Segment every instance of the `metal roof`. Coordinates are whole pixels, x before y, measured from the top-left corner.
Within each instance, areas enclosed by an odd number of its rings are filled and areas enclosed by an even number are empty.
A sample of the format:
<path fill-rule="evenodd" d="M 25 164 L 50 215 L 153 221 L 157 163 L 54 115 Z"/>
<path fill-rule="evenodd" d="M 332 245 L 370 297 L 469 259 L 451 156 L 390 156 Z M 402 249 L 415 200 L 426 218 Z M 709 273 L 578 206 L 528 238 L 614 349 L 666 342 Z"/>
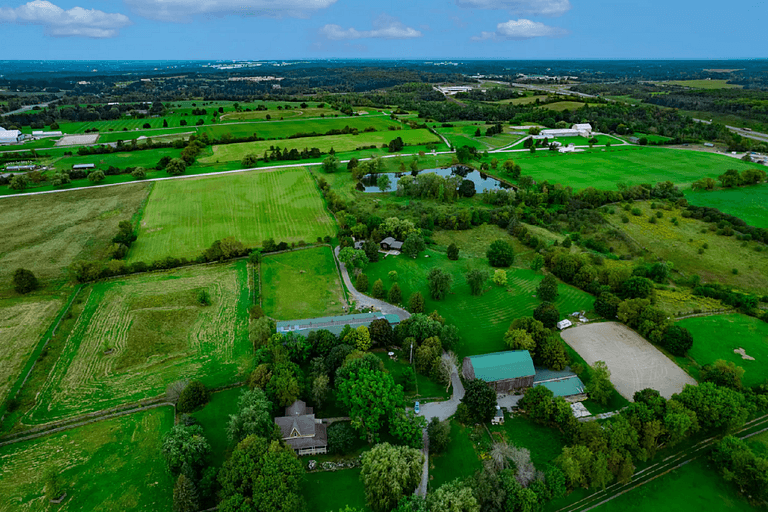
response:
<path fill-rule="evenodd" d="M 577 376 L 573 376 L 564 379 L 541 382 L 534 383 L 534 386 L 543 386 L 552 391 L 555 397 L 566 397 L 585 393 L 583 382 Z"/>
<path fill-rule="evenodd" d="M 518 350 L 493 353 L 469 357 L 476 377 L 487 382 L 491 382 L 535 375 L 535 370 L 530 354 L 527 350 Z"/>

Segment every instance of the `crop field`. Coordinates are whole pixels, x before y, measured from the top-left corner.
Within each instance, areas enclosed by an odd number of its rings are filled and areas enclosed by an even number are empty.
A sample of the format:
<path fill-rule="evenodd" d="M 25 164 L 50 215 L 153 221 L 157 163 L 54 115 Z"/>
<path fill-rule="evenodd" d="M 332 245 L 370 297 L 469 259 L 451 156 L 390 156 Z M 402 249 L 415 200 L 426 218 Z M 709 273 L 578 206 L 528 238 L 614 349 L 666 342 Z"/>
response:
<path fill-rule="evenodd" d="M 692 349 L 688 353 L 688 359 L 678 361 L 692 373 L 698 375 L 698 367 L 713 363 L 720 359 L 734 363 L 746 370 L 741 382 L 747 387 L 765 383 L 768 377 L 768 324 L 757 319 L 739 314 L 715 315 L 714 316 L 690 318 L 678 321 L 677 324 L 689 330 L 693 336 L 694 342 Z M 745 357 L 733 351 L 744 348 Z M 691 360 L 696 364 L 691 366 Z"/>
<path fill-rule="evenodd" d="M 325 116 L 337 116 L 342 115 L 341 112 L 328 108 L 309 107 L 305 109 L 294 104 L 294 108 L 287 110 L 278 110 L 276 106 L 265 111 L 237 112 L 224 113 L 221 117 L 222 121 L 226 122 L 237 121 L 281 119 L 311 118 Z"/>
<path fill-rule="evenodd" d="M 11 274 L 17 268 L 22 267 L 32 270 L 43 282 L 62 279 L 66 274 L 66 268 L 75 261 L 82 259 L 88 260 L 104 257 L 120 221 L 132 219 L 138 212 L 150 189 L 145 183 L 123 186 L 28 197 L 11 197 L 0 199 L 0 250 L 0 296 L 10 280 Z"/>
<path fill-rule="evenodd" d="M 649 222 L 650 216 L 655 213 L 647 202 L 636 202 L 632 206 L 639 209 L 643 215 L 636 216 L 617 208 L 615 215 L 610 215 L 606 218 L 614 228 L 624 231 L 642 246 L 647 248 L 656 256 L 664 260 L 673 262 L 675 270 L 687 275 L 698 274 L 704 282 L 718 282 L 763 295 L 768 289 L 768 261 L 763 252 L 755 252 L 758 242 L 741 242 L 732 237 L 720 236 L 708 229 L 712 224 L 690 218 L 683 218 L 680 209 L 675 208 L 670 211 L 663 211 L 663 217 L 654 224 Z M 624 224 L 620 219 L 620 215 L 626 214 L 630 222 Z M 678 227 L 671 222 L 671 218 L 678 218 Z"/>
<path fill-rule="evenodd" d="M 502 100 L 495 103 L 503 104 L 526 105 L 536 103 L 537 100 L 541 102 L 546 101 L 549 97 L 546 95 L 527 95 L 523 97 L 514 98 Z"/>
<path fill-rule="evenodd" d="M 245 375 L 252 365 L 252 348 L 248 338 L 248 315 L 249 295 L 246 262 L 240 261 L 234 264 L 183 268 L 165 273 L 153 273 L 98 283 L 83 291 L 88 297 L 82 312 L 35 404 L 26 417 L 25 422 L 38 424 L 75 415 L 104 409 L 163 394 L 169 384 L 182 379 L 197 378 L 211 387 L 233 383 Z M 201 290 L 209 292 L 211 306 L 202 306 L 196 298 Z"/>
<path fill-rule="evenodd" d="M 330 247 L 319 247 L 264 257 L 261 266 L 262 305 L 265 312 L 270 317 L 281 320 L 287 320 L 339 315 L 344 314 L 345 297 Z"/>
<path fill-rule="evenodd" d="M 60 298 L 49 296 L 43 297 L 32 296 L 20 298 L 4 299 L 0 300 L 0 361 L 0 403 L 2 403 L 43 335 L 47 330 L 63 304 Z"/>
<path fill-rule="evenodd" d="M 318 148 L 321 152 L 326 153 L 333 149 L 337 152 L 346 151 L 352 151 L 366 146 L 387 144 L 397 137 L 401 137 L 404 143 L 408 145 L 416 145 L 440 142 L 435 135 L 425 129 L 409 130 L 363 133 L 356 135 L 339 135 L 303 138 L 274 141 L 263 141 L 214 146 L 212 155 L 201 158 L 200 163 L 211 163 L 242 160 L 246 155 L 252 153 L 260 157 L 271 147 L 277 146 L 284 149 L 296 149 L 300 151 L 306 148 Z M 403 151 L 407 152 L 407 148 Z"/>
<path fill-rule="evenodd" d="M 387 274 L 393 270 L 397 271 L 399 284 L 405 305 L 413 292 L 420 291 L 425 299 L 425 309 L 427 313 L 436 310 L 445 318 L 446 322 L 454 324 L 458 327 L 464 343 L 457 352 L 460 358 L 469 355 L 487 353 L 506 349 L 503 337 L 513 319 L 525 316 L 530 316 L 540 301 L 534 297 L 536 288 L 544 275 L 525 268 L 506 268 L 508 284 L 505 288 L 499 287 L 488 281 L 481 296 L 472 296 L 464 276 L 467 271 L 473 268 L 487 269 L 492 276 L 493 271 L 485 260 L 476 259 L 472 261 L 460 256 L 458 261 L 449 261 L 446 255 L 429 249 L 415 260 L 403 255 L 387 258 L 371 265 L 365 270 L 371 284 L 381 278 L 387 290 L 392 286 Z M 555 304 L 563 315 L 579 310 L 591 310 L 594 300 L 592 296 L 574 287 L 561 283 L 559 287 L 559 297 Z M 438 266 L 453 276 L 453 284 L 449 294 L 443 301 L 435 301 L 430 298 L 426 278 L 429 270 Z"/>
<path fill-rule="evenodd" d="M 313 241 L 318 237 L 334 234 L 334 221 L 325 209 L 319 191 L 307 170 L 300 168 L 291 168 L 272 171 L 242 173 L 196 179 L 174 180 L 157 183 L 151 195 L 141 222 L 139 238 L 131 247 L 130 261 L 153 261 L 167 256 L 184 257 L 195 257 L 217 240 L 233 236 L 251 248 L 260 245 L 268 238 L 286 242 Z"/>
<path fill-rule="evenodd" d="M 0 481 L 0 512 L 27 512 L 53 510 L 73 512 L 145 510 L 171 510 L 173 480 L 166 469 L 160 454 L 162 435 L 172 428 L 174 421 L 173 409 L 169 406 L 99 422 L 32 440 L 0 447 L 0 465 L 3 469 Z M 43 494 L 43 474 L 49 469 L 58 473 L 63 490 L 68 494 L 62 505 L 50 506 Z"/>
<path fill-rule="evenodd" d="M 315 133 L 324 134 L 329 131 L 336 129 L 340 130 L 348 127 L 362 131 L 371 127 L 378 131 L 388 131 L 390 126 L 403 127 L 401 123 L 392 120 L 386 116 L 372 116 L 370 117 L 319 118 L 303 118 L 294 120 L 274 121 L 254 123 L 231 123 L 211 125 L 199 127 L 199 134 L 206 133 L 211 137 L 219 138 L 227 132 L 234 137 L 239 137 L 256 135 L 263 138 L 285 138 L 298 133 Z"/>
<path fill-rule="evenodd" d="M 685 197 L 691 204 L 715 208 L 723 212 L 740 218 L 750 225 L 768 229 L 768 184 L 710 191 L 686 191 Z"/>
<path fill-rule="evenodd" d="M 163 128 L 147 130 L 122 131 L 118 132 L 109 132 L 100 134 L 98 141 L 100 143 L 116 142 L 120 140 L 127 141 L 144 137 L 150 138 L 155 142 L 168 142 L 180 138 L 188 139 L 190 135 L 198 133 L 197 127 L 193 126 L 184 126 L 176 128 Z M 145 141 L 138 141 L 141 144 Z"/>
<path fill-rule="evenodd" d="M 642 183 L 655 183 L 669 180 L 682 188 L 703 177 L 717 177 L 729 169 L 741 170 L 759 165 L 751 164 L 727 156 L 710 153 L 650 147 L 617 147 L 604 150 L 593 150 L 580 153 L 564 154 L 547 151 L 538 151 L 534 154 L 516 153 L 514 159 L 522 168 L 522 175 L 530 175 L 539 181 L 548 180 L 552 183 L 560 183 L 572 185 L 575 190 L 591 187 L 608 190 L 615 190 L 617 182 L 635 186 Z"/>

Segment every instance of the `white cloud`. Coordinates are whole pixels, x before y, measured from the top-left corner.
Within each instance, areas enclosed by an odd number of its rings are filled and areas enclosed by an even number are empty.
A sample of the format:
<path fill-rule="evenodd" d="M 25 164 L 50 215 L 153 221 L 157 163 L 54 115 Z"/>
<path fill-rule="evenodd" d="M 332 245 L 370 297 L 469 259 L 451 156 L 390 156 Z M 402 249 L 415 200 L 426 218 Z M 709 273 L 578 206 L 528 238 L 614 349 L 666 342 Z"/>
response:
<path fill-rule="evenodd" d="M 457 5 L 461 7 L 481 9 L 486 9 L 505 10 L 518 15 L 543 16 L 560 16 L 572 8 L 569 0 L 456 0 Z"/>
<path fill-rule="evenodd" d="M 483 32 L 478 36 L 472 38 L 473 41 L 494 40 L 522 40 L 540 37 L 560 37 L 566 35 L 568 32 L 562 28 L 549 26 L 542 23 L 520 18 L 519 20 L 512 20 L 502 23 L 498 23 L 496 32 Z"/>
<path fill-rule="evenodd" d="M 58 37 L 71 36 L 95 38 L 110 38 L 118 35 L 119 29 L 131 24 L 130 18 L 120 13 L 106 13 L 102 11 L 77 7 L 65 10 L 45 0 L 35 0 L 16 8 L 0 8 L 0 23 L 34 24 L 43 26 L 47 35 Z"/>
<path fill-rule="evenodd" d="M 360 31 L 354 28 L 343 29 L 341 26 L 334 24 L 329 24 L 322 27 L 319 32 L 321 36 L 323 36 L 330 40 L 348 40 L 368 38 L 391 39 L 408 39 L 421 37 L 422 33 L 414 28 L 408 27 L 398 20 L 389 16 L 382 15 L 373 22 L 373 30 L 364 31 Z"/>
<path fill-rule="evenodd" d="M 305 17 L 311 12 L 326 8 L 334 4 L 338 0 L 124 0 L 127 4 L 131 6 L 135 12 L 143 17 L 167 21 L 186 22 L 196 15 L 211 15 L 218 16 L 235 15 L 239 16 L 296 17 Z"/>

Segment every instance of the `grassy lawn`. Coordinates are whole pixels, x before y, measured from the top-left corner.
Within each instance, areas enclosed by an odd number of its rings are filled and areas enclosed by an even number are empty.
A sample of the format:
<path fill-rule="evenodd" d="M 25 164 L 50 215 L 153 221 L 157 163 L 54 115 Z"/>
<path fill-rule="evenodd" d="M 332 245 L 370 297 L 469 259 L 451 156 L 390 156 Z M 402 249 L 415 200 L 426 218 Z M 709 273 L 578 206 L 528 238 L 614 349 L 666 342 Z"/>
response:
<path fill-rule="evenodd" d="M 530 451 L 532 462 L 541 472 L 560 455 L 563 447 L 567 444 L 558 430 L 537 424 L 522 415 L 511 416 L 507 413 L 504 425 L 493 425 L 489 426 L 495 440 L 503 439 L 520 448 L 525 448 Z"/>
<path fill-rule="evenodd" d="M 357 135 L 337 135 L 291 139 L 276 141 L 262 141 L 213 146 L 213 155 L 200 158 L 201 163 L 213 163 L 221 161 L 240 161 L 247 155 L 252 153 L 260 157 L 274 145 L 284 149 L 296 149 L 300 151 L 306 148 L 318 148 L 321 152 L 327 153 L 333 148 L 336 152 L 351 151 L 364 147 L 374 145 L 378 147 L 389 142 L 397 137 L 401 137 L 404 143 L 408 145 L 418 145 L 432 142 L 436 143 L 440 142 L 436 136 L 426 129 L 406 130 L 363 133 Z"/>
<path fill-rule="evenodd" d="M 334 221 L 325 209 L 321 196 L 314 181 L 305 169 L 294 168 L 263 172 L 258 171 L 196 179 L 174 180 L 157 183 L 150 197 L 140 227 L 139 238 L 132 247 L 129 257 L 131 261 L 153 261 L 168 256 L 194 258 L 216 241 L 232 235 L 251 248 L 260 245 L 268 238 L 286 242 L 313 241 L 318 237 L 334 234 Z"/>
<path fill-rule="evenodd" d="M 768 229 L 768 184 L 710 191 L 686 191 L 685 197 L 691 204 L 715 208 L 723 212 L 740 218 L 752 226 Z"/>
<path fill-rule="evenodd" d="M 262 305 L 266 314 L 276 319 L 287 320 L 339 315 L 344 313 L 344 294 L 331 248 L 325 246 L 264 257 L 261 265 Z"/>
<path fill-rule="evenodd" d="M 31 295 L 33 296 L 5 299 L 0 299 L 0 358 L 0 404 L 4 401 L 11 388 L 36 347 L 63 305 L 61 298 L 55 296 Z"/>
<path fill-rule="evenodd" d="M 57 510 L 64 511 L 84 511 L 170 510 L 172 506 L 172 493 L 173 483 L 160 454 L 162 435 L 173 427 L 173 408 L 164 407 L 95 423 L 89 425 L 0 448 L 0 466 L 3 470 L 0 480 L 0 511 L 4 512 Z M 49 505 L 43 494 L 43 473 L 50 468 L 58 473 L 63 488 L 68 495 L 63 504 L 57 506 Z"/>
<path fill-rule="evenodd" d="M 474 430 L 464 426 L 451 419 L 450 442 L 443 453 L 439 455 L 430 455 L 429 470 L 429 489 L 433 490 L 438 488 L 442 485 L 455 479 L 470 477 L 482 468 L 482 464 L 475 447 L 475 443 L 470 437 Z M 476 434 L 477 439 L 487 436 L 483 429 Z"/>
<path fill-rule="evenodd" d="M 211 447 L 211 465 L 220 467 L 226 459 L 232 446 L 227 436 L 227 430 L 229 415 L 236 414 L 238 399 L 245 388 L 237 387 L 212 394 L 209 402 L 200 410 L 191 414 L 204 429 L 205 436 Z"/>
<path fill-rule="evenodd" d="M 617 183 L 636 185 L 643 183 L 655 183 L 668 180 L 680 186 L 685 186 L 702 177 L 717 177 L 729 169 L 741 170 L 759 165 L 746 163 L 731 157 L 710 153 L 651 147 L 613 147 L 605 150 L 597 149 L 580 153 L 563 154 L 542 150 L 535 153 L 514 153 L 513 158 L 522 168 L 522 175 L 531 175 L 538 181 L 548 180 L 552 183 L 568 184 L 576 190 L 591 187 L 602 189 L 615 189 Z"/>
<path fill-rule="evenodd" d="M 433 381 L 426 376 L 416 372 L 417 386 L 415 393 L 406 395 L 409 399 L 432 398 L 449 398 L 453 390 L 446 391 L 445 386 Z M 384 364 L 386 371 L 390 373 L 397 384 L 403 384 L 404 380 L 403 373 L 409 365 L 406 352 L 397 361 L 393 361 L 385 352 L 375 352 L 375 355 L 381 359 Z"/>
<path fill-rule="evenodd" d="M 698 367 L 708 364 L 720 359 L 732 362 L 744 369 L 745 373 L 742 381 L 745 386 L 751 386 L 763 383 L 768 379 L 768 324 L 752 317 L 738 314 L 728 314 L 705 317 L 698 317 L 681 320 L 676 323 L 690 331 L 694 339 L 693 347 L 688 353 L 688 358 L 678 358 L 678 362 L 694 376 L 698 377 Z M 754 361 L 744 359 L 733 351 L 740 348 L 745 349 L 747 355 L 755 358 Z"/>
<path fill-rule="evenodd" d="M 486 283 L 484 293 L 480 296 L 471 296 L 464 275 L 469 269 L 476 268 L 486 269 L 492 275 L 492 270 L 485 259 L 460 257 L 458 261 L 450 261 L 445 254 L 429 249 L 415 260 L 403 255 L 391 257 L 370 265 L 366 271 L 371 284 L 381 277 L 386 289 L 392 286 L 387 274 L 393 270 L 398 271 L 398 281 L 406 304 L 411 294 L 419 290 L 425 298 L 425 311 L 430 312 L 436 309 L 446 320 L 459 328 L 463 343 L 458 352 L 459 357 L 505 350 L 503 336 L 514 318 L 530 316 L 540 301 L 534 297 L 535 289 L 544 275 L 527 269 L 515 268 L 507 269 L 508 286 L 504 288 L 492 284 L 490 280 Z M 591 295 L 565 284 L 560 283 L 559 288 L 560 296 L 556 303 L 563 315 L 579 310 L 591 310 L 594 299 Z M 443 301 L 435 301 L 430 298 L 426 278 L 429 270 L 438 266 L 453 276 L 453 284 L 449 294 Z M 487 243 L 491 242 L 496 238 L 490 238 Z"/>
<path fill-rule="evenodd" d="M 169 384 L 178 380 L 195 378 L 212 387 L 232 383 L 243 377 L 252 368 L 252 347 L 248 337 L 248 317 L 249 293 L 245 260 L 225 265 L 189 267 L 164 273 L 152 273 L 96 283 L 83 292 L 87 300 L 75 325 L 25 421 L 31 424 L 38 424 L 75 415 L 104 409 L 163 394 Z M 211 306 L 201 306 L 196 298 L 200 290 L 209 291 Z"/>
<path fill-rule="evenodd" d="M 32 270 L 43 283 L 54 280 L 60 280 L 66 276 L 66 268 L 77 260 L 87 260 L 105 257 L 119 222 L 132 219 L 138 212 L 150 189 L 144 184 L 134 185 L 38 196 L 7 198 L 0 200 L 0 216 L 3 220 L 0 228 L 0 295 L 4 295 L 10 282 L 12 272 L 20 267 Z"/>
<path fill-rule="evenodd" d="M 741 242 L 732 237 L 718 235 L 708 229 L 712 224 L 690 218 L 682 218 L 682 210 L 675 208 L 669 211 L 662 211 L 663 216 L 653 225 L 648 219 L 659 210 L 651 210 L 649 202 L 636 202 L 631 206 L 640 210 L 642 215 L 636 216 L 617 207 L 613 215 L 609 214 L 606 218 L 613 227 L 626 233 L 642 247 L 646 248 L 657 257 L 673 263 L 674 269 L 686 275 L 697 274 L 701 276 L 703 282 L 718 282 L 744 290 L 756 292 L 762 295 L 768 288 L 768 260 L 762 252 L 755 252 L 754 247 L 758 246 L 758 242 Z M 620 219 L 622 215 L 627 215 L 629 222 L 625 224 Z M 670 220 L 676 217 L 680 225 L 676 226 Z M 703 253 L 699 255 L 699 249 L 703 249 Z"/>
<path fill-rule="evenodd" d="M 321 512 L 336 512 L 343 509 L 347 506 L 368 511 L 364 488 L 360 478 L 361 469 L 349 469 L 333 472 L 320 472 L 308 473 L 305 477 L 303 488 L 304 497 L 306 501 L 306 510 Z"/>

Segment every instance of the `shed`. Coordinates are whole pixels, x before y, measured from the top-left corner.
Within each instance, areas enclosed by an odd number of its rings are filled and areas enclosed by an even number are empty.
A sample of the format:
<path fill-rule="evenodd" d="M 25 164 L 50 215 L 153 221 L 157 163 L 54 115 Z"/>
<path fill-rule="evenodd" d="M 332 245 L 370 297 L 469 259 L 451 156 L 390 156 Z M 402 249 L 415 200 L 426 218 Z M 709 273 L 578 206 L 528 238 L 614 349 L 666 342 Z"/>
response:
<path fill-rule="evenodd" d="M 559 321 L 556 325 L 556 326 L 558 330 L 562 330 L 572 326 L 572 322 L 567 319 L 563 319 L 565 320 Z"/>
<path fill-rule="evenodd" d="M 508 392 L 514 390 L 527 388 L 532 386 L 536 372 L 529 352 L 524 350 L 517 351 L 507 351 L 467 357 L 463 359 L 462 372 L 465 379 L 473 379 L 477 378 L 486 381 L 488 385 L 498 392 Z"/>
<path fill-rule="evenodd" d="M 95 168 L 95 164 L 76 164 L 78 165 L 73 165 L 72 169 L 78 170 L 91 169 Z"/>
<path fill-rule="evenodd" d="M 387 237 L 380 242 L 380 247 L 384 250 L 398 250 L 398 251 L 402 249 L 403 242 L 398 241 L 392 237 Z"/>

